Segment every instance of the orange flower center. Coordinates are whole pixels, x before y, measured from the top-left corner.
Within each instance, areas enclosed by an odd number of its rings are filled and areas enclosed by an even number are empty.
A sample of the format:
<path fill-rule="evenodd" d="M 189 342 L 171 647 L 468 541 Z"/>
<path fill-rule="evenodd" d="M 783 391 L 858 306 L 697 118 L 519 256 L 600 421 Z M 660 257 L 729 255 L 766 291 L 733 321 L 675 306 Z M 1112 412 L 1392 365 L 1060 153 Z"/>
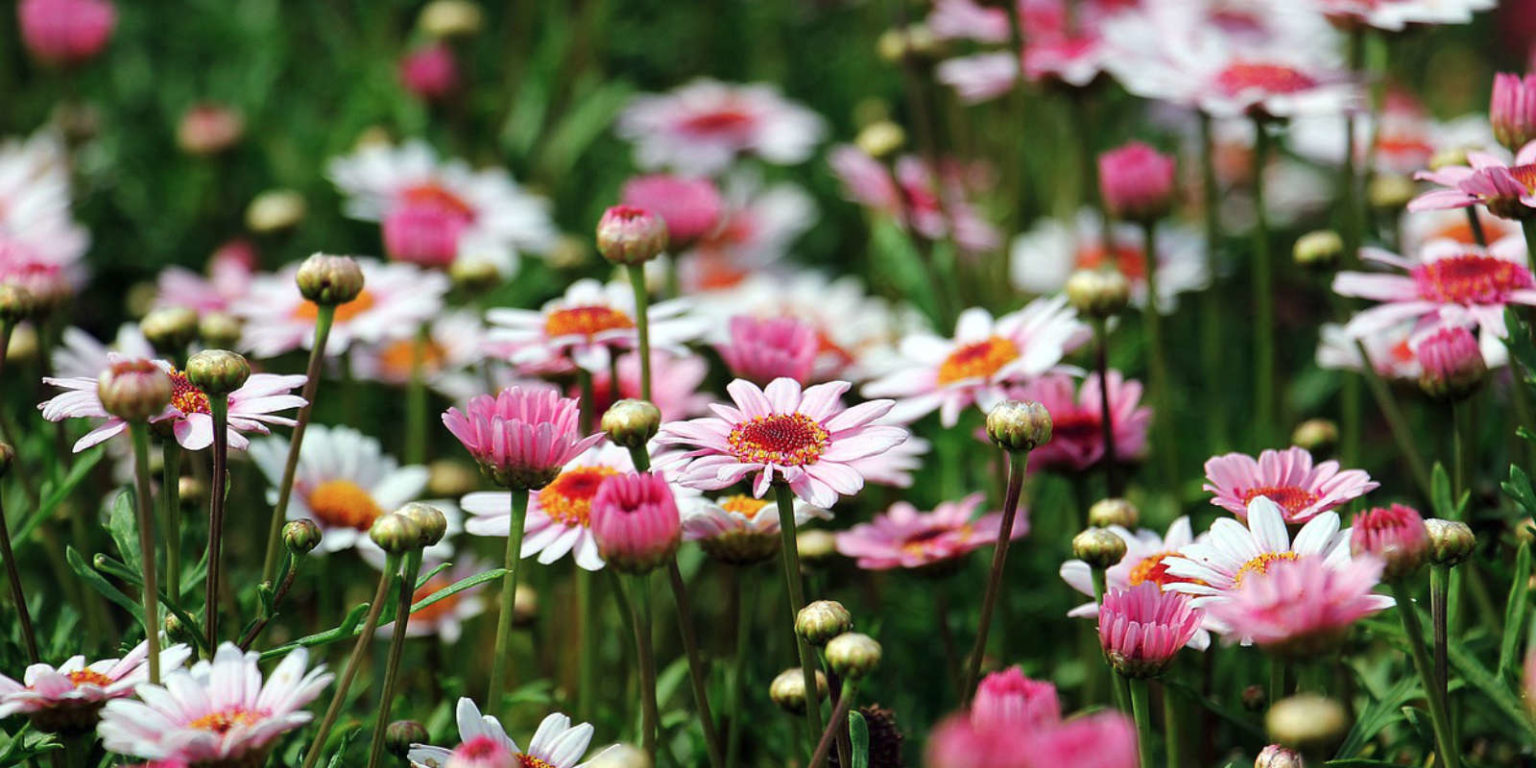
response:
<path fill-rule="evenodd" d="M 452 614 L 463 593 L 456 593 L 411 612 L 411 622 L 434 623 Z M 438 574 L 429 579 L 425 584 L 415 590 L 412 597 L 413 604 L 426 599 L 436 592 L 450 586 L 454 581 L 443 574 Z"/>
<path fill-rule="evenodd" d="M 1222 71 L 1216 78 L 1216 86 L 1231 97 L 1249 90 L 1259 90 L 1279 94 L 1292 94 L 1317 86 L 1317 80 L 1294 68 L 1278 64 L 1237 62 Z"/>
<path fill-rule="evenodd" d="M 368 492 L 351 481 L 338 479 L 325 482 L 316 487 L 308 496 L 307 502 L 314 516 L 328 527 L 344 528 L 348 527 L 363 531 L 369 530 L 374 522 L 383 512 Z"/>
<path fill-rule="evenodd" d="M 334 323 L 344 323 L 349 321 L 369 310 L 375 305 L 375 301 L 371 293 L 365 288 L 350 302 L 335 307 Z M 292 318 L 310 323 L 315 322 L 318 317 L 318 306 L 312 302 L 303 301 L 292 311 Z"/>
<path fill-rule="evenodd" d="M 1000 336 L 993 336 L 984 340 L 967 344 L 953 351 L 940 366 L 936 383 L 943 385 L 965 380 L 989 378 L 1006 365 L 1019 357 L 1021 352 L 1015 342 Z"/>
<path fill-rule="evenodd" d="M 191 414 L 196 413 L 207 414 L 211 413 L 208 397 L 203 391 L 190 382 L 184 372 L 173 370 L 170 374 L 173 384 L 171 405 L 185 414 Z"/>
<path fill-rule="evenodd" d="M 693 115 L 682 121 L 681 128 L 686 132 L 703 135 L 740 132 L 750 127 L 754 121 L 754 117 L 743 110 L 728 107 L 714 111 Z"/>
<path fill-rule="evenodd" d="M 429 182 L 406 188 L 401 194 L 401 202 L 410 205 L 428 207 L 460 215 L 466 218 L 474 219 L 475 209 L 458 195 L 435 183 Z"/>
<path fill-rule="evenodd" d="M 1529 289 L 1536 285 L 1531 273 L 1526 267 L 1513 262 L 1477 253 L 1467 253 L 1434 261 L 1414 267 L 1410 273 L 1421 296 L 1432 301 L 1463 304 L 1505 304 L 1513 291 Z"/>
<path fill-rule="evenodd" d="M 229 709 L 211 713 L 195 719 L 187 723 L 187 727 L 200 730 L 204 730 L 219 734 L 225 734 L 238 725 L 253 725 L 260 722 L 263 718 L 263 714 L 237 706 Z"/>
<path fill-rule="evenodd" d="M 1165 551 L 1145 557 L 1138 562 L 1132 569 L 1128 577 L 1128 585 L 1132 587 L 1149 582 L 1164 588 L 1171 584 L 1180 583 L 1198 583 L 1198 580 L 1175 576 L 1168 573 L 1167 559 L 1178 555 L 1173 551 Z"/>
<path fill-rule="evenodd" d="M 725 511 L 739 514 L 750 520 L 755 519 L 756 515 L 768 507 L 771 502 L 743 494 L 734 494 L 717 500 L 718 506 Z"/>
<path fill-rule="evenodd" d="M 1536 163 L 1509 167 L 1509 174 L 1526 189 L 1528 193 L 1536 193 Z"/>
<path fill-rule="evenodd" d="M 539 758 L 523 753 L 519 753 L 516 757 L 519 763 L 520 768 L 555 768 L 554 765 Z"/>
<path fill-rule="evenodd" d="M 604 480 L 619 473 L 617 469 L 605 466 L 574 467 L 562 472 L 553 482 L 538 492 L 538 498 L 541 509 L 546 516 L 567 526 L 578 525 L 582 527 L 589 527 L 592 500 Z"/>
<path fill-rule="evenodd" d="M 113 681 L 106 675 L 96 671 L 88 669 L 82 669 L 70 673 L 66 676 L 76 688 L 89 684 L 101 687 L 105 687 L 111 685 Z"/>
<path fill-rule="evenodd" d="M 550 337 L 559 337 L 575 335 L 584 336 L 590 339 L 600 332 L 634 328 L 634 321 L 625 313 L 610 306 L 584 306 L 559 309 L 550 313 L 545 322 L 545 334 Z"/>
<path fill-rule="evenodd" d="M 1264 496 L 1284 510 L 1287 517 L 1295 516 L 1320 499 L 1319 495 L 1304 489 L 1292 486 L 1263 486 L 1241 491 L 1239 495 L 1245 506 L 1258 496 Z"/>
<path fill-rule="evenodd" d="M 406 379 L 410 378 L 416 355 L 417 343 L 415 339 L 401 339 L 388 344 L 380 351 L 379 364 L 385 377 L 397 379 Z M 428 340 L 421 351 L 423 370 L 429 374 L 442 369 L 446 362 L 447 354 L 445 349 L 434 341 Z"/>
<path fill-rule="evenodd" d="M 905 538 L 901 546 L 904 553 L 915 555 L 922 555 L 929 552 L 931 543 L 945 534 L 956 533 L 961 541 L 968 539 L 973 529 L 969 523 L 956 528 L 944 527 L 936 527 L 925 529 Z"/>
<path fill-rule="evenodd" d="M 1435 230 L 1431 235 L 1431 239 L 1450 239 L 1466 245 L 1477 245 L 1476 237 L 1469 222 L 1463 216 L 1452 222 Z M 1480 216 L 1480 222 L 1487 238 L 1491 241 L 1497 241 L 1508 235 L 1513 234 L 1514 229 L 1504 224 L 1502 220 Z"/>
<path fill-rule="evenodd" d="M 1234 576 L 1233 583 L 1233 588 L 1240 587 L 1246 575 L 1255 574 L 1265 574 L 1273 562 L 1280 561 L 1292 561 L 1297 559 L 1298 555 L 1293 551 L 1263 553 L 1245 562 Z"/>
<path fill-rule="evenodd" d="M 1077 267 L 1081 269 L 1099 269 L 1110 263 L 1128 279 L 1133 281 L 1144 280 L 1146 272 L 1146 263 L 1144 251 L 1135 245 L 1119 244 L 1111 249 L 1112 253 L 1107 251 L 1101 244 L 1090 244 L 1079 248 L 1075 260 Z"/>
<path fill-rule="evenodd" d="M 830 444 L 830 434 L 818 423 L 801 413 L 758 416 L 737 425 L 727 438 L 732 455 L 744 463 L 773 464 L 784 466 L 800 466 L 816 462 Z"/>

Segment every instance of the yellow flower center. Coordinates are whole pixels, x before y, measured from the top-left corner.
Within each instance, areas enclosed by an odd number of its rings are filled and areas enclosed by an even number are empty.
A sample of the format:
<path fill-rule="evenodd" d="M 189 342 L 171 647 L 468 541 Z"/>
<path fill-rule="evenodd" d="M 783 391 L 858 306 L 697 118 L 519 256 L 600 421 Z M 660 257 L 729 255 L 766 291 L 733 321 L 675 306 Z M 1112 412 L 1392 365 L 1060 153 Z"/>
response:
<path fill-rule="evenodd" d="M 953 351 L 940 366 L 936 383 L 944 385 L 964 380 L 989 378 L 1006 365 L 1019 357 L 1021 352 L 1017 345 L 1009 339 L 999 336 L 993 336 L 984 340 L 967 344 Z"/>
<path fill-rule="evenodd" d="M 1292 561 L 1297 559 L 1298 555 L 1293 551 L 1263 553 L 1245 562 L 1235 575 L 1233 581 L 1233 588 L 1240 587 L 1245 577 L 1250 574 L 1265 574 L 1272 563 L 1278 561 Z"/>
<path fill-rule="evenodd" d="M 261 721 L 263 716 L 259 713 L 238 706 L 229 709 L 211 713 L 195 719 L 187 723 L 187 727 L 222 734 L 226 733 L 238 725 L 252 725 Z"/>
<path fill-rule="evenodd" d="M 552 764 L 541 759 L 524 753 L 519 753 L 516 757 L 519 763 L 520 768 L 556 768 Z"/>
<path fill-rule="evenodd" d="M 69 673 L 67 676 L 70 681 L 77 688 L 87 684 L 103 687 L 109 686 L 113 682 L 111 678 L 99 672 L 88 669 L 82 669 Z"/>
<path fill-rule="evenodd" d="M 190 381 L 184 372 L 173 369 L 170 374 L 173 384 L 171 405 L 185 414 L 191 414 L 196 413 L 207 414 L 211 413 L 208 397 L 204 392 Z"/>
<path fill-rule="evenodd" d="M 604 480 L 619 473 L 616 469 L 606 466 L 575 467 L 563 472 L 552 482 L 538 493 L 540 508 L 546 516 L 567 526 L 576 525 L 589 528 L 592 500 Z"/>
<path fill-rule="evenodd" d="M 725 511 L 739 514 L 750 520 L 755 519 L 756 515 L 769 506 L 771 502 L 743 494 L 734 494 L 717 500 L 718 506 Z"/>
<path fill-rule="evenodd" d="M 369 310 L 375 305 L 375 300 L 371 293 L 365 288 L 350 302 L 336 306 L 334 317 L 334 323 L 344 323 L 349 321 Z M 292 317 L 309 323 L 315 322 L 318 317 L 319 307 L 310 301 L 303 301 L 292 311 Z"/>
<path fill-rule="evenodd" d="M 369 530 L 374 522 L 383 512 L 368 492 L 351 481 L 338 479 L 325 482 L 316 487 L 308 496 L 307 502 L 314 516 L 328 527 L 348 527 L 363 531 Z"/>
<path fill-rule="evenodd" d="M 390 343 L 383 347 L 379 355 L 379 364 L 385 377 L 397 379 L 408 379 L 411 375 L 417 353 L 416 348 L 418 342 L 414 339 L 402 339 Z M 423 372 L 431 373 L 442 369 L 446 362 L 447 352 L 441 345 L 429 340 L 423 346 L 421 353 Z"/>
<path fill-rule="evenodd" d="M 626 313 L 608 306 L 585 306 L 560 309 L 551 312 L 545 321 L 545 334 L 551 338 L 575 335 L 584 336 L 590 339 L 599 333 L 607 331 L 634 328 L 634 322 Z"/>
<path fill-rule="evenodd" d="M 732 455 L 744 463 L 773 464 L 784 466 L 800 466 L 816 462 L 828 446 L 831 435 L 818 423 L 801 413 L 758 416 L 737 425 L 728 436 L 727 441 Z"/>

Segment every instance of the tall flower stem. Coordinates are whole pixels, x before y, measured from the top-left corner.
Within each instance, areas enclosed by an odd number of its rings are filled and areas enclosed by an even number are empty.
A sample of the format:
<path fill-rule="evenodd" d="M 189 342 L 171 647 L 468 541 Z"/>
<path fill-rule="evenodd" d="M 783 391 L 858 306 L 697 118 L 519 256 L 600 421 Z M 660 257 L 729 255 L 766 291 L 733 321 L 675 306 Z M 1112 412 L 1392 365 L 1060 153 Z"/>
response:
<path fill-rule="evenodd" d="M 291 495 L 304 436 L 312 413 L 327 341 L 334 320 L 336 307 L 332 305 L 318 305 L 313 346 L 306 370 L 306 379 L 301 395 L 306 402 L 298 412 L 291 438 L 277 503 L 273 509 L 263 570 L 263 581 L 270 582 L 275 578 L 278 561 L 278 556 L 282 549 L 282 529 Z"/>
<path fill-rule="evenodd" d="M 814 753 L 817 735 L 821 730 L 819 697 L 815 676 L 817 665 L 816 657 L 808 642 L 793 630 L 798 613 L 805 604 L 798 553 L 793 491 L 786 483 L 776 482 L 774 486 L 780 522 L 783 568 L 789 600 L 790 626 L 794 635 L 804 682 L 806 702 L 805 708 L 806 736 L 809 752 Z"/>
<path fill-rule="evenodd" d="M 1287 677 L 1287 664 L 1278 657 L 1270 657 L 1268 693 L 1270 702 L 1276 702 L 1286 697 L 1287 693 L 1286 683 Z"/>
<path fill-rule="evenodd" d="M 1274 438 L 1276 383 L 1273 275 L 1269 225 L 1264 192 L 1264 173 L 1270 152 L 1270 139 L 1264 119 L 1254 119 L 1255 139 L 1252 169 L 1252 194 L 1256 220 L 1254 231 L 1251 281 L 1254 337 L 1255 361 L 1254 419 L 1257 444 L 1268 448 Z"/>
<path fill-rule="evenodd" d="M 1468 220 L 1468 225 L 1474 241 L 1478 246 L 1486 248 L 1488 246 L 1486 235 L 1482 226 L 1477 206 L 1471 206 L 1464 209 Z"/>
<path fill-rule="evenodd" d="M 426 453 L 428 409 L 428 395 L 425 378 L 425 366 L 430 341 L 430 324 L 423 322 L 418 329 L 412 344 L 410 376 L 407 393 L 406 441 L 403 455 L 406 465 L 420 465 L 425 461 Z"/>
<path fill-rule="evenodd" d="M 639 264 L 631 264 L 626 267 L 635 298 L 635 320 L 638 339 L 638 352 L 640 359 L 641 381 L 641 399 L 649 401 L 652 395 L 651 382 L 651 365 L 648 311 L 648 294 L 643 265 Z"/>
<path fill-rule="evenodd" d="M 820 768 L 825 765 L 834 745 L 839 737 L 847 731 L 847 722 L 857 691 L 857 682 L 845 680 L 830 720 L 825 729 L 821 734 L 809 764 L 810 768 Z M 840 758 L 840 765 L 844 764 Z"/>
<path fill-rule="evenodd" d="M 1470 484 L 1469 470 L 1472 465 L 1470 453 L 1474 444 L 1473 423 L 1471 417 L 1470 403 L 1464 401 L 1450 404 L 1450 415 L 1453 427 L 1453 480 L 1454 498 L 1458 503 Z"/>
<path fill-rule="evenodd" d="M 1162 459 L 1165 484 L 1171 491 L 1178 482 L 1178 463 L 1175 418 L 1170 398 L 1169 379 L 1158 300 L 1156 221 L 1149 219 L 1143 222 L 1144 258 L 1146 266 L 1147 292 L 1143 313 L 1149 348 L 1148 359 L 1150 379 L 1158 427 L 1153 432 L 1160 444 L 1159 449 Z M 1106 386 L 1106 407 L 1108 409 Z"/>
<path fill-rule="evenodd" d="M 1166 764 L 1169 768 L 1182 768 L 1184 764 L 1184 758 L 1182 754 L 1182 713 L 1174 690 L 1170 687 L 1165 686 L 1162 690 L 1164 721 Z"/>
<path fill-rule="evenodd" d="M 371 743 L 368 768 L 378 768 L 384 751 L 386 730 L 388 726 L 406 640 L 413 596 L 422 561 L 422 549 L 409 550 L 404 556 L 403 570 L 397 591 L 398 598 L 380 701 Z"/>
<path fill-rule="evenodd" d="M 40 659 L 36 638 L 19 573 L 3 508 L 3 494 L 0 494 L 0 554 L 4 557 L 9 585 L 16 608 L 29 663 L 38 663 Z"/>
<path fill-rule="evenodd" d="M 142 600 L 143 621 L 146 635 L 149 682 L 157 685 L 160 681 L 159 639 L 160 623 L 158 616 L 156 558 L 149 464 L 149 434 L 147 422 L 129 424 L 134 451 L 137 498 L 136 511 L 143 579 Z"/>
<path fill-rule="evenodd" d="M 1216 286 L 1219 278 L 1221 237 L 1220 222 L 1220 200 L 1215 162 L 1215 146 L 1211 116 L 1203 112 L 1199 116 L 1201 143 L 1201 170 L 1207 270 L 1211 284 L 1202 294 L 1201 348 L 1204 380 L 1207 391 L 1219 391 L 1224 379 L 1221 307 L 1221 290 Z M 1223 398 L 1211 398 L 1205 404 L 1208 446 L 1212 453 L 1226 447 L 1226 407 Z"/>
<path fill-rule="evenodd" d="M 171 602 L 180 608 L 181 602 L 181 514 L 179 492 L 180 471 L 182 460 L 182 450 L 173 438 L 162 445 L 162 468 L 161 503 L 166 531 L 166 562 L 167 591 Z"/>
<path fill-rule="evenodd" d="M 755 614 L 757 588 L 755 579 L 750 580 L 744 587 L 741 582 L 744 572 L 738 569 L 735 582 L 739 591 L 736 645 L 732 666 L 726 760 L 726 766 L 737 766 L 740 749 L 740 741 L 743 693 L 745 689 L 746 660 L 748 655 L 752 636 L 753 619 Z"/>
<path fill-rule="evenodd" d="M 1009 477 L 1004 500 L 1003 515 L 995 547 L 977 629 L 977 636 L 968 661 L 962 691 L 962 699 L 968 704 L 972 697 L 987 644 L 992 616 L 1002 585 L 1009 545 L 1018 510 L 1027 461 L 1028 452 L 1008 452 Z"/>
<path fill-rule="evenodd" d="M 720 768 L 724 765 L 720 739 L 707 697 L 707 671 L 698 647 L 696 635 L 691 620 L 693 615 L 685 583 L 675 558 L 671 558 L 666 565 L 668 580 L 675 601 L 678 625 L 688 662 L 693 691 L 705 737 L 711 765 L 715 768 Z"/>
<path fill-rule="evenodd" d="M 1150 768 L 1154 765 L 1152 750 L 1153 729 L 1151 719 L 1151 709 L 1148 682 L 1143 679 L 1128 679 L 1131 707 L 1138 735 L 1139 765 L 1143 768 Z"/>
<path fill-rule="evenodd" d="M 630 584 L 633 594 L 629 602 L 637 655 L 637 666 L 642 704 L 642 730 L 641 739 L 643 748 L 654 764 L 657 752 L 657 732 L 659 720 L 656 687 L 656 665 L 652 640 L 652 613 L 648 575 L 634 576 Z"/>
<path fill-rule="evenodd" d="M 372 643 L 388 592 L 400 568 L 401 558 L 399 554 L 389 553 L 372 601 L 357 640 L 337 682 L 336 689 L 307 752 L 302 768 L 313 768 L 320 758 L 328 735 L 339 714 L 368 647 Z"/>
<path fill-rule="evenodd" d="M 1113 411 L 1110 398 L 1108 379 L 1108 347 L 1109 343 L 1107 324 L 1104 318 L 1094 318 L 1093 327 L 1096 344 L 1095 353 L 1095 365 L 1099 378 L 1099 386 L 1101 402 L 1101 432 L 1105 450 L 1103 459 L 1106 484 L 1109 496 L 1120 497 L 1123 491 L 1119 477 L 1114 437 Z M 1079 498 L 1080 507 L 1084 502 Z"/>
<path fill-rule="evenodd" d="M 575 591 L 577 606 L 578 646 L 577 710 L 584 720 L 590 720 L 594 711 L 595 667 L 597 652 L 596 632 L 598 619 L 593 598 L 593 574 L 580 566 L 575 568 Z M 595 412 L 595 391 L 592 373 L 577 365 L 576 370 L 580 395 L 579 421 L 581 434 L 591 433 L 599 417 Z M 617 356 L 610 355 L 610 362 L 615 361 Z"/>
<path fill-rule="evenodd" d="M 1425 499 L 1432 498 L 1430 476 L 1418 451 L 1414 437 L 1401 410 L 1390 389 L 1377 370 L 1362 340 L 1356 339 L 1355 344 L 1362 362 L 1362 372 L 1383 416 L 1387 421 L 1400 455 L 1407 461 L 1409 470 Z"/>
<path fill-rule="evenodd" d="M 1106 665 L 1110 672 L 1112 693 L 1117 710 L 1124 713 L 1130 713 L 1129 693 L 1127 689 L 1127 679 L 1114 670 L 1113 665 L 1109 663 L 1106 657 Z M 1091 573 L 1095 602 L 1101 604 L 1107 591 L 1107 575 L 1105 570 L 1092 566 Z M 1098 644 L 1098 639 L 1096 635 L 1093 640 Z"/>
<path fill-rule="evenodd" d="M 1434 645 L 1433 654 L 1433 663 L 1435 679 L 1435 689 L 1430 695 L 1439 696 L 1449 712 L 1448 689 L 1448 608 L 1451 572 L 1449 566 L 1436 564 L 1430 566 L 1430 595 L 1432 628 Z"/>
<path fill-rule="evenodd" d="M 1358 254 L 1363 235 L 1360 177 L 1355 150 L 1359 128 L 1356 113 L 1346 110 L 1344 144 L 1346 150 L 1340 173 L 1340 215 L 1342 219 L 1341 238 L 1344 244 L 1344 263 L 1352 268 L 1359 264 Z M 1341 432 L 1341 446 L 1340 455 L 1347 466 L 1359 466 L 1360 459 L 1362 416 L 1360 383 L 1356 378 L 1345 376 L 1341 384 L 1340 396 Z M 1362 76 L 1364 63 L 1364 31 L 1358 29 L 1351 32 L 1348 39 L 1348 61 L 1351 71 L 1357 78 Z"/>
<path fill-rule="evenodd" d="M 207 643 L 207 651 L 211 657 L 218 643 L 218 599 L 222 586 L 222 542 L 226 500 L 228 439 L 227 435 L 228 407 L 227 394 L 209 398 L 211 412 L 213 419 L 213 472 L 210 489 L 210 510 L 207 561 L 207 574 L 205 582 L 205 611 L 204 620 Z"/>
<path fill-rule="evenodd" d="M 1453 742 L 1449 719 L 1444 700 L 1438 693 L 1433 666 L 1425 646 L 1421 627 L 1411 594 L 1404 580 L 1396 580 L 1391 583 L 1399 614 L 1409 646 L 1414 665 L 1423 687 L 1428 705 L 1439 758 L 1437 765 L 1442 765 L 1446 768 L 1460 768 L 1460 753 Z"/>
<path fill-rule="evenodd" d="M 505 693 L 505 680 L 515 607 L 515 597 L 518 578 L 518 568 L 525 529 L 530 490 L 515 488 L 510 490 L 511 518 L 503 565 L 505 572 L 501 585 L 500 606 L 489 687 L 486 703 L 488 707 L 499 708 Z"/>

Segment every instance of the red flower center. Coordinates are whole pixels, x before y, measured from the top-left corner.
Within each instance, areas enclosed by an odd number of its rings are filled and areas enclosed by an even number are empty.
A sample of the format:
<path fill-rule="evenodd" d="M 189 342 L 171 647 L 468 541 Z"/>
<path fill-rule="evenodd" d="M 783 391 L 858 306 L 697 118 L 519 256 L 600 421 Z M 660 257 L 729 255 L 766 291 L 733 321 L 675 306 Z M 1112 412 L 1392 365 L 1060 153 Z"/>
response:
<path fill-rule="evenodd" d="M 574 467 L 563 472 L 552 482 L 538 493 L 540 507 L 544 514 L 554 520 L 569 526 L 576 525 L 588 528 L 590 521 L 591 503 L 603 481 L 619 472 L 615 468 L 603 466 Z"/>
<path fill-rule="evenodd" d="M 1010 340 L 1000 336 L 993 336 L 985 340 L 962 345 L 951 353 L 941 365 L 937 377 L 937 384 L 944 385 L 971 379 L 987 379 L 1006 365 L 1019 357 L 1021 353 L 1017 345 Z"/>
<path fill-rule="evenodd" d="M 106 687 L 112 684 L 112 679 L 102 673 L 88 669 L 82 669 L 70 673 L 66 676 L 76 688 L 89 684 L 101 687 Z"/>
<path fill-rule="evenodd" d="M 1262 486 L 1241 491 L 1240 496 L 1245 506 L 1260 495 L 1267 498 L 1285 511 L 1287 518 L 1297 515 L 1320 499 L 1318 495 L 1305 489 L 1293 486 Z"/>
<path fill-rule="evenodd" d="M 1075 260 L 1075 266 L 1080 269 L 1098 269 L 1110 263 L 1128 279 L 1134 281 L 1145 280 L 1146 264 L 1144 251 L 1135 245 L 1118 244 L 1109 252 L 1098 243 L 1079 248 Z"/>
<path fill-rule="evenodd" d="M 173 370 L 170 374 L 173 384 L 171 405 L 185 414 L 211 414 L 209 403 L 207 395 L 190 381 L 184 372 Z"/>
<path fill-rule="evenodd" d="M 186 724 L 189 728 L 209 731 L 222 735 L 227 733 L 238 725 L 253 725 L 260 722 L 263 718 L 263 714 L 238 706 L 211 713 L 195 719 Z"/>
<path fill-rule="evenodd" d="M 744 133 L 755 123 L 754 116 L 741 109 L 728 107 L 713 111 L 696 114 L 684 119 L 679 126 L 683 132 L 704 136 L 726 134 L 732 135 Z"/>
<path fill-rule="evenodd" d="M 972 526 L 968 524 L 957 528 L 953 528 L 942 526 L 936 526 L 924 529 L 909 536 L 904 539 L 901 548 L 906 553 L 916 555 L 931 554 L 944 554 L 944 552 L 934 552 L 931 543 L 951 532 L 957 533 L 962 541 L 970 536 Z"/>
<path fill-rule="evenodd" d="M 1476 253 L 1465 254 L 1441 259 L 1414 267 L 1410 273 L 1416 284 L 1420 296 L 1428 300 L 1445 303 L 1470 304 L 1501 304 L 1507 302 L 1511 292 L 1536 287 L 1536 282 L 1527 268 L 1514 262 Z"/>
<path fill-rule="evenodd" d="M 1299 70 L 1284 65 L 1267 63 L 1238 62 L 1229 66 L 1216 77 L 1216 86 L 1228 96 L 1235 96 L 1251 90 L 1258 90 L 1273 94 L 1292 94 L 1317 86 L 1317 81 Z"/>
<path fill-rule="evenodd" d="M 361 531 L 368 531 L 375 520 L 384 512 L 366 490 L 349 480 L 338 479 L 321 483 L 308 496 L 306 500 L 314 516 L 327 527 L 352 528 Z"/>
<path fill-rule="evenodd" d="M 1134 587 L 1149 582 L 1156 584 L 1161 588 L 1165 588 L 1169 585 L 1177 583 L 1198 583 L 1199 580 L 1175 576 L 1168 573 L 1167 558 L 1178 556 L 1176 551 L 1167 551 L 1154 554 L 1141 559 L 1132 569 L 1128 577 L 1128 586 Z"/>
<path fill-rule="evenodd" d="M 475 208 L 462 198 L 434 181 L 408 187 L 400 194 L 401 202 L 407 205 L 430 208 L 458 215 L 471 220 L 475 217 Z"/>
<path fill-rule="evenodd" d="M 791 413 L 755 417 L 736 426 L 727 438 L 732 455 L 744 463 L 773 464 L 784 466 L 800 466 L 816 462 L 830 444 L 830 435 L 819 423 L 802 414 Z"/>
<path fill-rule="evenodd" d="M 551 311 L 545 322 L 545 332 L 550 338 L 575 335 L 586 336 L 589 340 L 597 334 L 605 331 L 635 328 L 634 321 L 625 313 L 610 306 L 584 306 L 567 308 Z"/>

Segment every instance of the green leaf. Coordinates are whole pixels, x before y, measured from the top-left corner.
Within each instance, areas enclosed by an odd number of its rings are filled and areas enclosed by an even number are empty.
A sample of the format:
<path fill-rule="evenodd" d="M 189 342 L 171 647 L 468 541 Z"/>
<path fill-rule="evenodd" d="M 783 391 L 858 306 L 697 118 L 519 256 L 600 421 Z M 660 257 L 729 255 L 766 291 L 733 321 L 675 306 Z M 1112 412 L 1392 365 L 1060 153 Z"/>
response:
<path fill-rule="evenodd" d="M 338 747 L 331 757 L 327 764 L 328 768 L 345 768 L 346 764 L 343 760 L 350 745 L 362 734 L 364 729 L 359 726 L 346 730 L 340 734 Z"/>
<path fill-rule="evenodd" d="M 1407 701 L 1418 692 L 1417 678 L 1412 675 L 1401 675 L 1393 686 L 1363 709 L 1336 753 L 1337 757 L 1346 758 L 1355 756 L 1384 729 L 1399 721 L 1402 717 L 1402 708 Z"/>
<path fill-rule="evenodd" d="M 1501 484 L 1501 488 L 1523 509 L 1526 515 L 1536 515 L 1536 490 L 1533 489 L 1528 476 L 1519 466 L 1510 465 L 1509 479 Z"/>
<path fill-rule="evenodd" d="M 78 455 L 68 474 L 61 483 L 46 492 L 43 500 L 33 514 L 29 515 L 13 533 L 13 540 L 18 543 L 26 541 L 30 533 L 45 520 L 49 519 L 61 503 L 85 480 L 104 454 L 104 449 L 97 448 Z"/>
<path fill-rule="evenodd" d="M 1509 721 L 1520 729 L 1527 740 L 1536 740 L 1536 726 L 1529 717 L 1519 697 L 1513 693 L 1504 680 L 1497 677 L 1458 644 L 1452 642 L 1447 648 L 1450 663 L 1467 683 L 1481 691 Z"/>
<path fill-rule="evenodd" d="M 851 768 L 869 768 L 869 735 L 867 723 L 860 712 L 854 710 L 849 712 L 849 728 L 851 744 Z"/>
<path fill-rule="evenodd" d="M 1450 478 L 1442 463 L 1437 461 L 1434 466 L 1432 473 L 1431 488 L 1431 502 L 1436 516 L 1445 519 L 1456 519 Z"/>
<path fill-rule="evenodd" d="M 935 293 L 936 288 L 927 277 L 927 271 L 922 262 L 923 257 L 907 233 L 890 217 L 880 216 L 871 223 L 871 255 L 876 261 L 876 271 L 889 279 L 893 287 L 908 297 L 932 319 L 938 320 L 938 308 Z"/>
<path fill-rule="evenodd" d="M 70 567 L 90 586 L 109 600 L 121 607 L 142 624 L 143 620 L 141 606 L 110 583 L 82 559 L 81 555 L 72 547 L 67 547 L 66 552 L 66 559 Z"/>
<path fill-rule="evenodd" d="M 1496 676 L 1502 680 L 1514 668 L 1521 641 L 1526 629 L 1525 615 L 1528 607 L 1529 584 L 1532 566 L 1531 544 L 1523 541 L 1518 550 L 1504 617 L 1504 631 L 1500 646 L 1499 661 Z"/>
<path fill-rule="evenodd" d="M 114 497 L 110 506 L 106 527 L 114 541 L 124 564 L 137 573 L 142 573 L 143 569 L 137 532 L 137 522 L 135 516 L 135 496 L 131 491 L 123 490 Z"/>

